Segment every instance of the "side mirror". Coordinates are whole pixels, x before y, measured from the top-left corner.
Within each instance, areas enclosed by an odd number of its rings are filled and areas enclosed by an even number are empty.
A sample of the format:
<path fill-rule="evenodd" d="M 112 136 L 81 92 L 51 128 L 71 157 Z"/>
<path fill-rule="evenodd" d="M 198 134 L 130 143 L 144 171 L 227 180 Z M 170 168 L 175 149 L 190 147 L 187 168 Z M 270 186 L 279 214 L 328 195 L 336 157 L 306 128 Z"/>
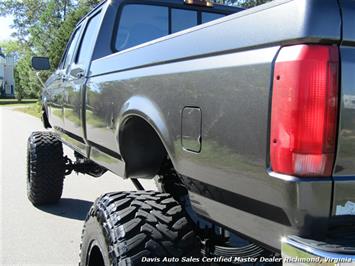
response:
<path fill-rule="evenodd" d="M 50 65 L 49 58 L 47 57 L 32 57 L 31 64 L 34 69 L 38 71 L 44 70 L 48 70 L 50 69 Z"/>

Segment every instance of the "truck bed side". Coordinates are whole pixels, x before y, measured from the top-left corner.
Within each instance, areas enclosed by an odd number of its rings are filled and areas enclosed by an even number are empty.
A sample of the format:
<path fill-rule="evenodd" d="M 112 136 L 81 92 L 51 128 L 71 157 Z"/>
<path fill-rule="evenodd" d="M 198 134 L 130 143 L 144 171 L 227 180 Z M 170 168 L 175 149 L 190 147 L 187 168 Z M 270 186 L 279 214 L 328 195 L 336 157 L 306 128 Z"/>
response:
<path fill-rule="evenodd" d="M 98 155 L 108 150 L 120 156 L 120 127 L 128 117 L 134 116 L 144 120 L 157 132 L 177 171 L 182 175 L 189 190 L 194 209 L 203 216 L 275 249 L 280 249 L 280 238 L 287 234 L 310 235 L 322 234 L 326 230 L 331 206 L 332 178 L 309 178 L 306 183 L 300 178 L 278 175 L 270 171 L 268 155 L 269 118 L 273 68 L 273 63 L 281 46 L 299 43 L 318 43 L 338 45 L 341 39 L 341 19 L 337 0 L 314 1 L 298 0 L 294 1 L 278 1 L 250 10 L 243 11 L 231 16 L 129 49 L 125 51 L 94 60 L 90 70 L 91 76 L 87 83 L 87 113 L 96 117 L 86 121 L 86 133 L 89 143 L 93 143 L 98 154 L 91 158 L 120 175 L 118 168 Z M 201 151 L 192 152 L 185 148 L 189 143 L 182 144 L 182 118 L 187 107 L 198 113 L 192 119 L 192 125 L 201 123 Z M 113 27 L 110 18 L 105 18 L 103 27 L 106 31 Z M 110 41 L 110 36 L 99 35 L 102 42 Z M 103 105 L 111 107 L 103 111 L 98 108 Z M 98 120 L 103 126 L 97 126 Z"/>

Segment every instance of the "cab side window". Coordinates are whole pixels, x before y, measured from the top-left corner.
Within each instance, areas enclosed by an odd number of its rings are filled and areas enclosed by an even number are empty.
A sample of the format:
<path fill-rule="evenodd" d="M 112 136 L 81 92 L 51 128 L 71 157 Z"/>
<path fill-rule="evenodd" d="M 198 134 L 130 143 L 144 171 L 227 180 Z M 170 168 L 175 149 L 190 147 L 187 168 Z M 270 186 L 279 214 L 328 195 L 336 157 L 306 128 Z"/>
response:
<path fill-rule="evenodd" d="M 116 35 L 115 47 L 116 51 L 121 51 L 140 44 L 165 36 L 169 34 L 169 8 L 164 6 L 142 5 L 129 4 L 123 7 L 118 28 L 118 31 Z"/>
<path fill-rule="evenodd" d="M 113 39 L 112 52 L 118 52 L 167 35 L 175 33 L 224 16 L 226 14 L 218 13 L 204 12 L 197 9 L 187 8 L 178 8 L 161 5 L 143 4 L 125 4 L 119 12 L 119 20 Z"/>
<path fill-rule="evenodd" d="M 171 33 L 173 33 L 193 27 L 197 25 L 198 25 L 198 20 L 197 11 L 180 9 L 173 9 L 175 8 L 171 9 Z"/>
<path fill-rule="evenodd" d="M 223 17 L 225 16 L 224 14 L 220 14 L 207 12 L 202 12 L 202 23 L 206 23 Z"/>

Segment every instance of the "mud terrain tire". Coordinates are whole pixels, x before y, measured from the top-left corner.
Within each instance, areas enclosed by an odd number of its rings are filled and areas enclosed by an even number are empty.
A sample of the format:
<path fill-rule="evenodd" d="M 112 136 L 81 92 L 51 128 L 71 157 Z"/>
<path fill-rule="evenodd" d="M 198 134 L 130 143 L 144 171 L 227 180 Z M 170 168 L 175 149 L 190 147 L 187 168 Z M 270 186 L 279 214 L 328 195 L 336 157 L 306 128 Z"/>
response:
<path fill-rule="evenodd" d="M 181 207 L 169 194 L 152 191 L 136 191 L 128 192 L 108 193 L 98 198 L 90 210 L 83 228 L 80 258 L 81 259 L 80 266 L 123 265 L 137 265 L 146 264 L 148 258 L 156 260 L 154 265 L 180 265 L 180 263 L 164 262 L 164 257 L 171 258 L 179 258 L 192 256 L 198 258 L 200 255 L 200 241 L 196 236 Z"/>
<path fill-rule="evenodd" d="M 33 132 L 28 139 L 27 160 L 27 195 L 32 204 L 38 206 L 46 204 L 55 203 L 61 198 L 65 173 L 65 163 L 63 157 L 63 149 L 61 141 L 57 138 L 55 134 L 51 132 Z"/>

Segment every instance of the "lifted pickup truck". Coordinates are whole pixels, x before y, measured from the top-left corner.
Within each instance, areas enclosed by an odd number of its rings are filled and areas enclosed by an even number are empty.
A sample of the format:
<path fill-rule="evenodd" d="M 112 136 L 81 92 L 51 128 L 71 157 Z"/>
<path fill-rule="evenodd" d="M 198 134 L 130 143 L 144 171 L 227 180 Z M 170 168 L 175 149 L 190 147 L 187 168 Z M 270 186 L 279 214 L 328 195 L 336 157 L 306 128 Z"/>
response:
<path fill-rule="evenodd" d="M 64 176 L 74 170 L 98 177 L 107 170 L 133 181 L 139 191 L 110 193 L 100 196 L 90 210 L 83 229 L 81 251 L 81 265 L 134 265 L 147 262 L 172 263 L 217 261 L 250 262 L 280 255 L 293 258 L 301 255 L 335 259 L 355 260 L 355 27 L 355 2 L 350 0 L 279 0 L 247 10 L 216 5 L 206 1 L 188 0 L 104 1 L 80 21 L 73 33 L 58 69 L 47 81 L 43 93 L 43 125 L 55 131 L 34 132 L 28 140 L 28 198 L 35 205 L 57 202 L 61 197 Z M 154 178 L 159 191 L 145 191 L 138 178 Z M 36 70 L 49 69 L 49 59 L 37 56 L 32 63 Z M 74 149 L 77 161 L 73 163 L 63 155 L 62 142 Z"/>

